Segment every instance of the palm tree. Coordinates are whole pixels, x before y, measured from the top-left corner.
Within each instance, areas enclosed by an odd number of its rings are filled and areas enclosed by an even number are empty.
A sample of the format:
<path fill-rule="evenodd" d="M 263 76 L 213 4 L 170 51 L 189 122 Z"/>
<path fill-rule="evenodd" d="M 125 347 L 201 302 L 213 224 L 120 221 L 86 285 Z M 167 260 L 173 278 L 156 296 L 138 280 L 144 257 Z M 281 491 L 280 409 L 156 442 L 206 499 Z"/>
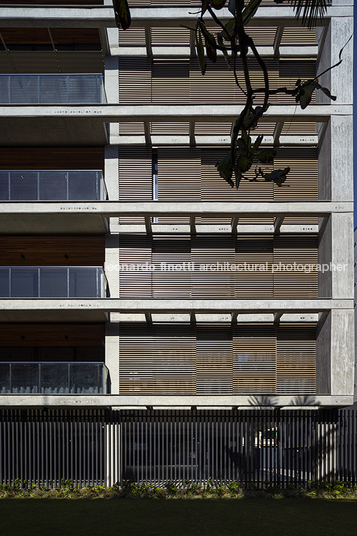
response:
<path fill-rule="evenodd" d="M 287 0 L 295 9 L 297 18 L 301 18 L 302 24 L 310 27 L 315 26 L 317 22 L 325 13 L 327 8 L 327 4 L 326 0 Z"/>

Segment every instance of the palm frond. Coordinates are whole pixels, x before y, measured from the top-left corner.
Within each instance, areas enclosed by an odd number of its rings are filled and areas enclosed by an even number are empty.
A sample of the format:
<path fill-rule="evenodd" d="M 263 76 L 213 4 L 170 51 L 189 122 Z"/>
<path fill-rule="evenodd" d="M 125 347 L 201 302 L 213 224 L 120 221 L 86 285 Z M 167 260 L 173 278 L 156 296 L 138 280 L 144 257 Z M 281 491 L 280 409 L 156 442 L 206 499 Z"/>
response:
<path fill-rule="evenodd" d="M 319 19 L 323 17 L 327 9 L 328 0 L 289 0 L 289 2 L 293 7 L 296 12 L 296 16 L 301 19 L 303 25 L 310 28 L 316 25 Z"/>

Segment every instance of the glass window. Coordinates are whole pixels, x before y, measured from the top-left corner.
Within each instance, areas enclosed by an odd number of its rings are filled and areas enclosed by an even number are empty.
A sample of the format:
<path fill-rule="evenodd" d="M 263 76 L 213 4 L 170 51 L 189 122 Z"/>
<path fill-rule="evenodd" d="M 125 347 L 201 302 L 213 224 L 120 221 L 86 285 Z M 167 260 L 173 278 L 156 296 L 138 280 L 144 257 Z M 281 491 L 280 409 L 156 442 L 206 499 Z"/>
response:
<path fill-rule="evenodd" d="M 10 103 L 39 103 L 39 77 L 35 75 L 33 76 L 11 75 L 10 80 Z"/>
<path fill-rule="evenodd" d="M 39 369 L 38 364 L 21 363 L 12 363 L 11 366 L 11 373 L 12 393 L 39 393 Z"/>
<path fill-rule="evenodd" d="M 100 292 L 96 289 L 99 289 L 97 273 L 97 268 L 88 269 L 90 268 L 83 269 L 79 268 L 69 268 L 69 297 L 100 297 Z"/>
<path fill-rule="evenodd" d="M 6 298 L 10 297 L 9 282 L 9 269 L 7 268 L 0 268 L 0 297 L 5 298 Z"/>
<path fill-rule="evenodd" d="M 100 199 L 99 181 L 97 178 L 98 172 L 88 171 L 70 171 L 69 174 L 69 200 L 95 200 Z"/>
<path fill-rule="evenodd" d="M 11 268 L 11 297 L 15 298 L 18 297 L 38 297 L 38 272 L 37 268 L 28 268 L 24 269 L 18 268 Z"/>
<path fill-rule="evenodd" d="M 4 104 L 8 104 L 10 101 L 10 90 L 9 92 L 10 76 L 8 75 L 1 75 L 0 78 L 0 103 Z"/>
<path fill-rule="evenodd" d="M 11 392 L 10 381 L 10 365 L 7 363 L 0 363 L 0 393 L 9 393 Z"/>
<path fill-rule="evenodd" d="M 14 171 L 16 172 L 11 172 L 10 187 L 10 195 L 11 200 L 38 200 L 37 181 L 37 172 L 33 171 L 28 171 L 20 172 Z"/>
<path fill-rule="evenodd" d="M 41 393 L 69 393 L 69 384 L 68 371 L 69 365 L 66 363 L 41 363 Z"/>
<path fill-rule="evenodd" d="M 3 201 L 9 200 L 9 173 L 5 171 L 0 171 L 0 200 Z"/>
<path fill-rule="evenodd" d="M 57 269 L 53 268 L 40 268 L 40 297 L 67 297 L 67 269 L 61 268 Z"/>
<path fill-rule="evenodd" d="M 39 77 L 40 89 L 40 103 L 68 103 L 68 79 L 69 77 L 61 75 L 50 76 L 42 75 Z"/>
<path fill-rule="evenodd" d="M 58 172 L 50 171 L 42 171 L 39 175 L 39 200 L 67 200 L 67 172 L 63 171 Z"/>
<path fill-rule="evenodd" d="M 89 364 L 79 363 L 77 364 L 71 364 L 70 373 L 70 392 L 79 394 L 94 393 L 103 393 L 103 365 L 99 364 Z"/>

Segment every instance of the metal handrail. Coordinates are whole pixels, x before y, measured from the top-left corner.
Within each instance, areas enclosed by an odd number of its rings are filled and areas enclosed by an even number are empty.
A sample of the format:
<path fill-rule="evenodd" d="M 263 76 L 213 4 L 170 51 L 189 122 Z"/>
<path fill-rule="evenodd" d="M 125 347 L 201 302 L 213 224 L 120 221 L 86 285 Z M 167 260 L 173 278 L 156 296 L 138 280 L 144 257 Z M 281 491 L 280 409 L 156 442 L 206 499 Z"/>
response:
<path fill-rule="evenodd" d="M 83 170 L 79 169 L 73 170 L 53 170 L 0 170 L 0 201 L 11 201 L 32 200 L 36 201 L 47 200 L 107 200 L 108 196 L 107 190 L 102 170 L 98 169 L 88 170 Z M 81 195 L 72 195 L 71 188 L 74 184 L 73 179 L 71 180 L 71 174 L 76 174 L 83 173 L 89 178 L 91 174 L 96 174 L 95 180 L 94 195 L 88 195 L 88 193 Z M 57 187 L 57 195 L 52 197 L 47 194 L 41 194 L 41 180 L 51 178 L 51 174 L 63 173 L 63 178 L 66 182 L 65 189 L 65 195 L 60 195 L 59 179 L 56 177 L 53 184 L 54 188 L 52 192 L 56 193 L 56 185 Z M 36 178 L 33 178 L 32 191 L 21 192 L 21 187 L 19 188 L 20 192 L 14 194 L 12 190 L 16 187 L 15 181 L 19 178 L 15 175 L 20 175 L 21 179 L 26 182 L 26 174 L 37 174 Z"/>
<path fill-rule="evenodd" d="M 49 298 L 53 299 L 60 298 L 83 298 L 87 297 L 92 298 L 103 298 L 107 296 L 108 282 L 104 272 L 103 267 L 93 266 L 40 266 L 0 266 L 0 274 L 8 271 L 7 286 L 5 279 L 2 279 L 3 285 L 0 284 L 0 297 L 5 298 Z M 72 272 L 78 270 L 84 272 L 95 271 L 95 291 L 88 295 L 83 296 L 83 293 L 79 292 L 73 296 L 70 289 L 71 282 L 70 277 Z M 65 288 L 65 292 L 59 295 L 55 295 L 42 290 L 43 280 L 41 284 L 41 270 L 48 272 L 62 272 L 66 275 Z M 13 274 L 20 271 L 32 273 L 35 277 L 33 292 L 29 292 L 25 297 L 14 290 Z M 50 288 L 53 289 L 53 283 Z M 17 295 L 13 296 L 14 292 Z"/>
<path fill-rule="evenodd" d="M 89 103 L 87 104 L 105 103 L 106 99 L 104 87 L 104 78 L 102 74 L 98 73 L 73 73 L 63 74 L 49 73 L 41 74 L 30 73 L 26 74 L 0 74 L 0 103 L 5 104 L 65 104 L 69 103 L 74 104 L 78 104 Z M 71 92 L 68 82 L 70 79 L 77 80 L 85 77 L 89 77 L 99 79 L 101 84 L 91 89 L 92 94 L 83 92 L 83 87 L 75 93 Z M 61 98 L 58 97 L 51 100 L 50 96 L 53 88 L 47 89 L 47 93 L 41 86 L 41 80 L 49 77 L 56 77 L 58 81 L 62 80 L 67 83 L 67 87 L 63 88 Z M 34 84 L 33 88 L 26 87 L 26 88 L 21 87 L 21 78 L 27 83 L 30 78 L 37 78 L 37 83 Z M 19 87 L 12 87 L 15 81 L 20 79 Z M 1 81 L 7 79 L 7 85 L 1 84 Z"/>
<path fill-rule="evenodd" d="M 45 393 L 47 394 L 56 393 L 58 388 L 63 389 L 63 393 L 74 393 L 81 394 L 97 392 L 103 394 L 107 392 L 108 369 L 104 362 L 52 362 L 48 361 L 40 362 L 21 361 L 11 362 L 0 362 L 0 368 L 2 368 L 0 387 L 0 393 L 5 394 L 17 393 L 18 394 L 36 394 Z M 44 386 L 43 383 L 44 376 L 42 366 L 50 366 L 55 365 L 56 367 L 60 366 L 67 367 L 67 377 L 65 382 L 61 385 L 56 384 L 57 375 L 53 377 L 53 386 Z M 73 377 L 72 366 L 80 367 L 83 365 L 91 365 L 94 374 L 92 386 L 88 388 L 84 386 L 86 382 L 81 383 Z M 28 377 L 22 381 L 21 376 L 16 377 L 16 371 L 12 369 L 18 365 L 24 365 L 31 366 L 35 371 L 36 377 L 32 383 L 30 378 Z M 95 367 L 100 366 L 101 378 L 100 384 L 95 377 Z M 14 387 L 16 381 L 20 386 Z M 8 372 L 4 369 L 7 364 Z M 74 385 L 76 381 L 77 385 L 75 389 Z M 8 379 L 5 377 L 8 373 Z"/>

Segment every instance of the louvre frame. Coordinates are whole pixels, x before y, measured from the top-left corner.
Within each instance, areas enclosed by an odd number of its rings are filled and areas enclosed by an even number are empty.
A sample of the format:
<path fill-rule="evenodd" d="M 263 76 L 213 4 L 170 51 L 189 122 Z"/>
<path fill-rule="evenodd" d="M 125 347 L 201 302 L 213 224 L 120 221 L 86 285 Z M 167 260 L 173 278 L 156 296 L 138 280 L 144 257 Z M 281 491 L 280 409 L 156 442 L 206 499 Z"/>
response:
<path fill-rule="evenodd" d="M 253 324 L 239 323 L 234 326 L 230 324 L 200 323 L 196 325 L 184 324 L 165 324 L 125 323 L 121 322 L 120 327 L 120 395 L 139 395 L 250 395 L 252 405 L 262 405 L 264 400 L 259 398 L 268 395 L 314 395 L 316 391 L 315 338 L 315 325 L 298 323 L 292 325 L 260 323 Z M 300 349 L 296 349 L 296 337 L 301 343 Z"/>
<path fill-rule="evenodd" d="M 133 265 L 132 270 L 124 266 L 120 273 L 120 298 L 150 297 L 155 298 L 211 299 L 248 298 L 254 299 L 265 298 L 306 298 L 318 296 L 318 273 L 315 268 L 318 261 L 316 236 L 287 235 L 282 236 L 246 235 L 229 236 L 225 235 L 139 235 L 121 235 L 119 257 L 121 265 Z M 233 264 L 237 267 L 234 271 L 229 267 Z"/>

